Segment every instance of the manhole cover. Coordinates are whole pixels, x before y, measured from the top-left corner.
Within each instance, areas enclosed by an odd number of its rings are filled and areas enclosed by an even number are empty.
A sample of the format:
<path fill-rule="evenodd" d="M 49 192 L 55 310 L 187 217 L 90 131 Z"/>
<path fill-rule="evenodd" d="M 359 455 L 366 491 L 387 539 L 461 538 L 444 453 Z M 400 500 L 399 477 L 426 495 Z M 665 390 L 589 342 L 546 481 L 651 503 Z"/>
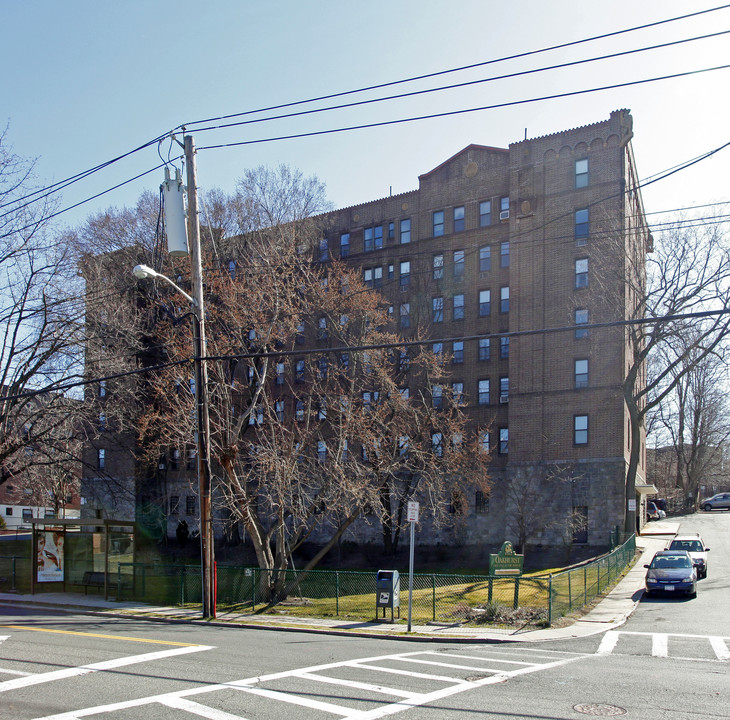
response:
<path fill-rule="evenodd" d="M 627 711 L 620 707 L 611 705 L 591 703 L 593 704 L 579 704 L 574 706 L 573 709 L 578 712 L 588 715 L 605 717 L 625 715 Z"/>

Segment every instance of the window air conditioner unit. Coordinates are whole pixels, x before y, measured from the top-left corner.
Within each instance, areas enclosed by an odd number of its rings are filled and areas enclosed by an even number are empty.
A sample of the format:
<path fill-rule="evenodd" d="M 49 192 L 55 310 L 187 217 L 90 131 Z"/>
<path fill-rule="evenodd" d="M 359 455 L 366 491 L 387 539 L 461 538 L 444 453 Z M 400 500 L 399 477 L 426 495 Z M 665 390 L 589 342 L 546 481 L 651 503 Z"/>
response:
<path fill-rule="evenodd" d="M 499 402 L 503 404 L 505 404 L 509 402 L 509 400 L 508 395 L 504 394 L 502 395 L 500 395 Z"/>
<path fill-rule="evenodd" d="M 509 218 L 509 210 L 504 210 L 500 211 L 500 221 L 507 221 Z"/>

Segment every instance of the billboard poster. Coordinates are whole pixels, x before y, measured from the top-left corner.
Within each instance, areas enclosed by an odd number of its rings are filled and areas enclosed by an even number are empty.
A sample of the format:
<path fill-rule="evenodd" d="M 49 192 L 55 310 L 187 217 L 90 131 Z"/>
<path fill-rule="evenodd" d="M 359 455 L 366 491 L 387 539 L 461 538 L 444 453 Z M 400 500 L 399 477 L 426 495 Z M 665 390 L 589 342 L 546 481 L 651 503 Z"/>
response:
<path fill-rule="evenodd" d="M 38 533 L 37 540 L 37 582 L 56 582 L 64 580 L 64 543 L 65 537 L 63 531 L 43 531 Z"/>

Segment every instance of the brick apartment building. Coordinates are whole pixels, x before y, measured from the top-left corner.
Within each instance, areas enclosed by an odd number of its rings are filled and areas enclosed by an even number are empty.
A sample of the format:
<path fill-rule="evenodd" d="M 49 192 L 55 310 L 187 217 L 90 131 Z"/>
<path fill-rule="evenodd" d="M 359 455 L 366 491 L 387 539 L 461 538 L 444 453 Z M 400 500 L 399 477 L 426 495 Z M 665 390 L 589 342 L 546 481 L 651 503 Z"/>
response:
<path fill-rule="evenodd" d="M 624 328 L 612 324 L 631 318 L 636 300 L 633 289 L 642 283 L 645 252 L 651 249 L 631 146 L 632 118 L 627 110 L 619 110 L 597 123 L 511 144 L 507 149 L 472 144 L 419 178 L 419 189 L 335 211 L 321 218 L 327 230 L 319 248 L 319 260 L 337 257 L 361 269 L 365 283 L 379 290 L 389 305 L 392 322 L 406 339 L 425 327 L 435 347 L 451 357 L 451 389 L 466 398 L 465 412 L 479 425 L 490 424 L 492 493 L 470 497 L 468 516 L 458 528 L 437 531 L 421 541 L 492 549 L 506 539 L 535 546 L 555 546 L 567 543 L 604 547 L 613 528 L 623 525 L 627 500 L 635 500 L 641 513 L 645 471 L 645 444 L 642 440 L 636 498 L 626 498 L 625 481 L 631 446 L 630 428 L 621 388 L 630 357 Z M 194 529 L 197 505 L 186 457 L 168 459 L 176 472 L 165 499 L 168 535 L 182 518 Z M 367 543 L 378 531 L 363 523 L 349 530 L 348 538 Z M 86 513 L 101 516 L 103 500 L 90 501 L 92 492 L 81 490 L 87 500 Z M 123 473 L 132 484 L 135 471 L 130 465 Z M 108 508 L 103 512 L 120 516 L 120 508 Z M 109 463 L 108 449 L 98 462 Z M 99 486 L 90 476 L 85 487 Z"/>

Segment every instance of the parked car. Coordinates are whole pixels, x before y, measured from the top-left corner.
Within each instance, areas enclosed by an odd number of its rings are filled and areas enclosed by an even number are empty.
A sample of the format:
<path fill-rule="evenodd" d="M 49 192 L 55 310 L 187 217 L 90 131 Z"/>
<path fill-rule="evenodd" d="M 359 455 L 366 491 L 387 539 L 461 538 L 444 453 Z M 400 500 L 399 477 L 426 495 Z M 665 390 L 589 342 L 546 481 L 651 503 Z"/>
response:
<path fill-rule="evenodd" d="M 705 511 L 710 511 L 714 509 L 726 509 L 730 510 L 730 493 L 725 492 L 714 495 L 710 498 L 701 500 L 700 507 Z"/>
<path fill-rule="evenodd" d="M 663 592 L 676 594 L 683 593 L 695 598 L 697 590 L 697 572 L 689 552 L 677 550 L 664 550 L 656 553 L 650 564 L 646 565 L 647 571 L 645 579 L 646 594 L 650 595 L 654 593 Z"/>
<path fill-rule="evenodd" d="M 696 534 L 677 535 L 669 545 L 668 550 L 683 550 L 689 553 L 697 570 L 698 575 L 698 579 L 706 578 L 708 569 L 707 554 L 710 549 L 705 546 L 700 535 Z"/>
<path fill-rule="evenodd" d="M 666 512 L 658 507 L 652 500 L 647 503 L 647 520 L 658 520 L 666 518 Z"/>

